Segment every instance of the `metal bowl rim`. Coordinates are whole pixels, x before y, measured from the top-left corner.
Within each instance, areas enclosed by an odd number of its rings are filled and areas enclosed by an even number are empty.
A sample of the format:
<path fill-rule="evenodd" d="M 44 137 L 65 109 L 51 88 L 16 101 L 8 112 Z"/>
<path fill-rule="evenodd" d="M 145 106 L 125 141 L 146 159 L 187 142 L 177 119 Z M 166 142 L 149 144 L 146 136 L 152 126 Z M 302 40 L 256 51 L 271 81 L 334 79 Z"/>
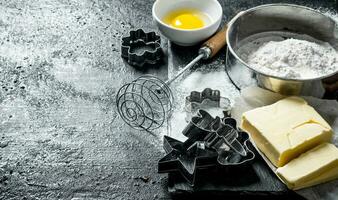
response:
<path fill-rule="evenodd" d="M 331 17 L 326 15 L 319 11 L 305 6 L 296 5 L 296 4 L 277 3 L 275 4 L 266 4 L 254 7 L 239 13 L 233 18 L 231 20 L 228 24 L 228 30 L 230 29 L 235 21 L 242 16 L 251 12 L 259 9 L 263 9 L 267 7 L 283 6 L 284 7 L 294 7 L 307 10 L 318 13 L 319 14 L 325 17 L 329 20 L 336 24 L 337 24 Z M 252 67 L 240 58 L 235 52 L 232 47 L 230 43 L 228 43 L 227 46 L 228 49 L 233 56 L 244 65 L 255 72 L 259 74 L 263 75 L 267 77 L 270 77 L 282 80 L 291 81 L 309 81 L 320 80 L 325 78 L 330 77 L 338 73 L 338 71 L 336 71 L 326 75 L 314 78 L 292 78 L 280 77 L 262 72 Z M 229 38 L 229 31 L 227 31 L 226 36 L 226 41 L 230 41 Z"/>

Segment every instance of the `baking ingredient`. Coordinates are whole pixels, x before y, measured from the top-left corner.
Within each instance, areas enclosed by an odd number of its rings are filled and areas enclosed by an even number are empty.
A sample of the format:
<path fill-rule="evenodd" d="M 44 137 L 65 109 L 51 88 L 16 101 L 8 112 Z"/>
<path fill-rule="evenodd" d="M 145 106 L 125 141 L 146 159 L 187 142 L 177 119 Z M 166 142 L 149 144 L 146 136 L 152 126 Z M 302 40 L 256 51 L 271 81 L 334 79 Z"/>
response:
<path fill-rule="evenodd" d="M 288 188 L 293 189 L 299 189 L 307 187 L 325 182 L 338 178 L 338 149 L 334 144 L 324 143 L 303 154 L 299 157 L 291 161 L 283 167 L 277 169 L 277 175 L 287 184 Z"/>
<path fill-rule="evenodd" d="M 206 14 L 198 10 L 194 9 L 178 9 L 180 10 L 175 10 L 168 13 L 163 19 L 164 22 L 169 25 L 176 28 L 183 29 L 196 29 L 204 27 L 205 25 L 209 23 L 210 19 Z"/>
<path fill-rule="evenodd" d="M 241 96 L 235 100 L 233 108 L 237 109 L 230 114 L 240 122 L 243 113 L 250 110 L 260 107 L 272 104 L 283 98 L 280 95 L 264 89 L 258 88 L 254 89 L 253 87 L 241 90 Z M 332 128 L 334 133 L 334 137 L 332 141 L 334 145 L 338 147 L 338 101 L 334 100 L 329 100 L 312 97 L 302 97 L 307 101 L 310 106 L 314 107 L 319 114 L 327 121 Z M 324 184 L 317 185 L 314 187 L 310 187 L 294 191 L 299 195 L 309 200 L 337 200 L 338 194 L 338 179 Z M 274 173 L 277 169 L 269 161 L 269 159 L 262 155 L 264 159 L 269 167 Z M 249 103 L 248 99 L 254 98 L 258 97 L 254 91 L 258 89 L 262 91 L 258 91 L 260 99 L 256 102 L 250 101 Z M 263 154 L 260 150 L 259 154 Z"/>
<path fill-rule="evenodd" d="M 227 76 L 223 68 L 222 64 L 215 62 L 213 66 L 212 64 L 199 66 L 199 71 L 191 72 L 193 73 L 181 77 L 175 82 L 171 86 L 174 96 L 175 100 L 175 104 L 173 112 L 170 118 L 169 135 L 174 138 L 178 140 L 183 141 L 187 139 L 181 132 L 185 128 L 187 124 L 186 120 L 190 117 L 187 113 L 184 107 L 185 105 L 185 98 L 190 95 L 190 91 L 197 91 L 201 92 L 206 88 L 210 88 L 214 90 L 219 90 L 222 96 L 230 99 L 230 103 L 233 103 L 233 101 L 239 94 L 239 92 L 232 84 L 227 78 Z M 207 109 L 213 116 L 218 115 L 219 117 L 219 109 L 212 109 L 214 110 Z M 172 74 L 176 74 L 174 71 Z M 221 117 L 224 115 L 222 113 Z"/>
<path fill-rule="evenodd" d="M 182 96 L 182 100 L 185 100 L 185 96 L 189 96 L 191 91 L 197 91 L 201 92 L 202 91 L 206 88 L 210 88 L 214 90 L 219 90 L 221 94 L 221 96 L 226 97 L 232 100 L 240 94 L 237 93 L 239 93 L 236 89 L 228 79 L 226 73 L 222 67 L 222 63 L 216 63 L 217 67 L 221 68 L 221 70 L 219 69 L 213 69 L 209 71 L 196 71 L 190 74 L 186 77 L 183 77 L 181 82 L 179 82 L 178 89 L 181 91 L 178 91 L 185 94 Z M 206 64 L 206 67 L 212 68 L 212 66 L 207 66 Z"/>
<path fill-rule="evenodd" d="M 241 43 L 238 53 L 243 60 L 256 70 L 268 75 L 286 78 L 307 79 L 315 78 L 331 74 L 338 71 L 338 52 L 328 43 L 322 42 L 308 36 L 298 35 L 284 36 L 281 32 L 279 37 L 276 33 L 268 35 L 265 33 L 260 36 L 257 33 L 255 36 L 251 36 L 251 39 L 247 39 Z"/>
<path fill-rule="evenodd" d="M 277 102 L 271 105 L 258 108 L 245 112 L 242 117 L 242 128 L 250 133 L 250 134 L 258 148 L 268 157 L 272 164 L 278 167 L 284 166 L 287 163 L 301 154 L 321 143 L 328 142 L 332 139 L 332 130 L 328 123 L 303 99 L 299 97 L 288 97 Z"/>

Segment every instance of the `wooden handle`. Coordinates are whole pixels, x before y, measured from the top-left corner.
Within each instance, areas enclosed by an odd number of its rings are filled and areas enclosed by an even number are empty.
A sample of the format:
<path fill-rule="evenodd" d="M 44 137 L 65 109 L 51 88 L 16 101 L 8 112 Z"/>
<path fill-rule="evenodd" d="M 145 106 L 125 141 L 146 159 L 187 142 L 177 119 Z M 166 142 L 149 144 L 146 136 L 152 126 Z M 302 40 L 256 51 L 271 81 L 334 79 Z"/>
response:
<path fill-rule="evenodd" d="M 224 27 L 209 39 L 201 46 L 205 46 L 208 47 L 211 51 L 210 58 L 217 54 L 221 48 L 225 46 L 226 44 L 226 36 L 227 26 L 225 25 Z"/>

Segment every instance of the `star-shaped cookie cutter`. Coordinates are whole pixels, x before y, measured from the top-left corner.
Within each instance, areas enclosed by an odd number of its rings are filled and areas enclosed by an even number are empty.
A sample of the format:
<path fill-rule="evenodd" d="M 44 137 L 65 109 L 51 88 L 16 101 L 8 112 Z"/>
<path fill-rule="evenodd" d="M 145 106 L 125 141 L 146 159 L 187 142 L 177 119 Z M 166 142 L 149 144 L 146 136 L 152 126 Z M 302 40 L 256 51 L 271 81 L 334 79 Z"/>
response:
<path fill-rule="evenodd" d="M 196 174 L 198 169 L 211 167 L 217 165 L 216 158 L 217 160 L 217 152 L 211 149 L 206 149 L 203 144 L 199 145 L 199 143 L 195 143 L 188 149 L 186 149 L 184 143 L 170 137 L 164 135 L 164 148 L 167 154 L 166 156 L 161 159 L 158 163 L 158 172 L 161 173 L 180 172 L 183 177 L 187 180 L 189 184 L 193 185 L 195 184 Z"/>
<path fill-rule="evenodd" d="M 151 32 L 145 33 L 143 29 L 134 30 L 130 31 L 129 36 L 122 38 L 121 51 L 121 56 L 131 65 L 141 67 L 147 64 L 155 64 L 160 61 L 163 54 L 161 47 L 160 41 L 160 37 L 155 32 Z"/>
<path fill-rule="evenodd" d="M 237 165 L 245 165 L 255 158 L 255 155 L 248 145 L 249 141 L 249 134 L 236 130 L 236 120 L 227 116 L 222 119 L 218 117 L 214 118 L 209 115 L 206 111 L 200 110 L 197 116 L 192 118 L 192 122 L 188 124 L 182 133 L 189 138 L 184 143 L 167 136 L 164 137 L 164 148 L 167 154 L 167 155 L 160 160 L 158 164 L 158 172 L 161 173 L 180 172 L 190 185 L 195 185 L 196 175 L 199 169 L 205 169 L 211 167 L 225 167 Z M 234 147 L 234 137 L 244 149 L 245 153 L 235 151 L 237 147 Z M 235 130 L 239 134 L 233 134 Z"/>

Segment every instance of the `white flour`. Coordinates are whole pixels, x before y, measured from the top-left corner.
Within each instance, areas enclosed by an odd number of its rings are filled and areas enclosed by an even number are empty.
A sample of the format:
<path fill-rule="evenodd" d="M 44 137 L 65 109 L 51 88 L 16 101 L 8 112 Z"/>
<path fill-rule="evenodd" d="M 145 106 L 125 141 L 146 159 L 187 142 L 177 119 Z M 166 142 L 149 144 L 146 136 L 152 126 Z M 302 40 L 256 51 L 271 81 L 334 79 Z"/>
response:
<path fill-rule="evenodd" d="M 180 80 L 178 80 L 171 86 L 175 99 L 175 105 L 174 110 L 169 120 L 169 136 L 181 141 L 185 141 L 186 137 L 182 133 L 187 124 L 187 114 L 184 108 L 185 104 L 185 97 L 189 95 L 191 91 L 197 91 L 201 92 L 206 88 L 210 88 L 214 90 L 218 90 L 221 92 L 221 96 L 229 99 L 232 104 L 234 103 L 234 99 L 239 96 L 239 92 L 232 84 L 227 78 L 227 76 L 224 70 L 220 70 L 224 67 L 220 64 L 218 70 L 209 72 L 202 69 L 209 69 L 210 65 L 203 66 L 197 71 L 193 72 Z M 208 112 L 215 116 L 215 115 L 219 114 L 219 109 L 212 110 L 208 109 Z"/>
<path fill-rule="evenodd" d="M 271 31 L 267 37 L 267 33 L 256 35 L 245 40 L 237 51 L 237 52 L 243 60 L 258 71 L 270 75 L 287 78 L 310 79 L 331 74 L 338 70 L 338 53 L 330 44 L 316 40 L 308 36 L 300 35 L 294 35 L 287 37 L 279 35 L 275 32 L 271 36 Z M 294 38 L 302 38 L 300 39 L 292 39 Z M 284 39 L 286 38 L 292 38 L 290 39 Z"/>

